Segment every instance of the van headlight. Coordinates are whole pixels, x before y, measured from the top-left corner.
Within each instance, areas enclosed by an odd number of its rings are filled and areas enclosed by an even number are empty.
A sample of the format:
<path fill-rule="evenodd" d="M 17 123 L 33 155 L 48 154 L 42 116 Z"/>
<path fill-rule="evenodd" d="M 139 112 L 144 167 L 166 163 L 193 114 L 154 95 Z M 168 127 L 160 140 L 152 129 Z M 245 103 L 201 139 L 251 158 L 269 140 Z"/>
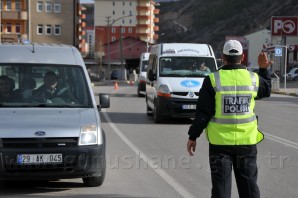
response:
<path fill-rule="evenodd" d="M 171 93 L 169 87 L 166 85 L 162 85 L 164 84 L 160 85 L 160 87 L 159 87 L 157 95 L 161 97 L 169 97 L 167 98 L 171 97 Z"/>
<path fill-rule="evenodd" d="M 79 140 L 79 145 L 93 145 L 97 144 L 97 129 L 96 125 L 92 124 L 90 125 L 86 125 L 81 127 L 80 135 Z"/>

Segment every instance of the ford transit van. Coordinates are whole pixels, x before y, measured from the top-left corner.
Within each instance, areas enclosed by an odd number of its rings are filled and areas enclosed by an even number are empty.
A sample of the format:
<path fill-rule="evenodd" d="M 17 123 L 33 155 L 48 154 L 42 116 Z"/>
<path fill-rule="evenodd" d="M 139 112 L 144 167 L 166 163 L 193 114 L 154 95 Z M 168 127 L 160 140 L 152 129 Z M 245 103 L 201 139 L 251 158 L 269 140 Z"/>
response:
<path fill-rule="evenodd" d="M 147 115 L 153 115 L 155 122 L 161 122 L 165 118 L 173 117 L 176 118 L 190 118 L 194 117 L 198 95 L 204 79 L 207 76 L 212 72 L 216 71 L 217 67 L 216 61 L 213 50 L 210 45 L 206 44 L 176 43 L 167 43 L 163 44 L 158 44 L 151 47 L 148 67 L 147 72 L 146 97 Z"/>
<path fill-rule="evenodd" d="M 137 89 L 138 96 L 140 96 L 145 95 L 146 87 L 146 85 L 147 69 L 149 57 L 150 53 L 142 53 L 140 57 L 139 69 L 139 73 L 137 81 L 138 86 Z"/>
<path fill-rule="evenodd" d="M 96 102 L 86 67 L 80 54 L 77 49 L 71 46 L 61 45 L 33 44 L 28 45 L 10 44 L 0 44 L 0 162 L 0 180 L 54 180 L 68 178 L 82 178 L 84 183 L 88 186 L 99 186 L 103 183 L 105 175 L 105 136 L 101 126 L 99 112 L 101 108 L 109 108 L 109 96 L 105 94 L 99 96 L 99 106 Z"/>

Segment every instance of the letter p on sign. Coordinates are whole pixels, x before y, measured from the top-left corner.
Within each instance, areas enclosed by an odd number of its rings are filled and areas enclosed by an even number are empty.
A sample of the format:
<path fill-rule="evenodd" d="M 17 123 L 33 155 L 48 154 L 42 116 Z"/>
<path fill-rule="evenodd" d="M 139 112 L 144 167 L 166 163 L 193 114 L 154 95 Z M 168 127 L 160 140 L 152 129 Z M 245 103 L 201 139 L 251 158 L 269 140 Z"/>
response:
<path fill-rule="evenodd" d="M 282 31 L 283 25 L 283 24 L 282 20 L 274 20 L 274 26 L 273 30 L 274 34 L 279 33 L 277 32 Z"/>

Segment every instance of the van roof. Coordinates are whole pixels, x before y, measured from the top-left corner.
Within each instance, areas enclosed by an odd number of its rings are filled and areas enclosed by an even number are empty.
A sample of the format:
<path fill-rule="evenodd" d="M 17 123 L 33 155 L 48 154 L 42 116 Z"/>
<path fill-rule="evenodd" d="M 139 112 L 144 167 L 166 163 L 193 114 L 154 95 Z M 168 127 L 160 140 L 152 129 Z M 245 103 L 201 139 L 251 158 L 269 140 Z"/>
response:
<path fill-rule="evenodd" d="M 179 56 L 214 56 L 214 54 L 211 47 L 207 44 L 186 43 L 165 43 L 163 44 L 158 44 L 151 47 L 151 51 L 150 53 L 158 54 L 164 56 L 174 56 L 172 55 Z"/>
<path fill-rule="evenodd" d="M 140 60 L 149 60 L 150 53 L 148 52 L 144 53 L 142 53 L 140 58 L 142 59 Z"/>
<path fill-rule="evenodd" d="M 0 63 L 32 63 L 53 64 L 76 65 L 82 65 L 83 61 L 82 57 L 78 51 L 75 47 L 69 45 L 47 44 L 24 44 L 4 43 L 0 43 Z"/>

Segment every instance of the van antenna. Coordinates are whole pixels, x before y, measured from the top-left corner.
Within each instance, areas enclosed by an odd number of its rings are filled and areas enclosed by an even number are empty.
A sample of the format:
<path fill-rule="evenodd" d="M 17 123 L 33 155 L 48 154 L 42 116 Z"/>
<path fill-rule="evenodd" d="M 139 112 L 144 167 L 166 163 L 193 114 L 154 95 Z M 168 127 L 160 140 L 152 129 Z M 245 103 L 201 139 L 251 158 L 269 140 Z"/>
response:
<path fill-rule="evenodd" d="M 32 44 L 32 49 L 33 47 L 32 52 L 33 53 L 35 53 L 34 47 L 34 43 L 30 43 Z"/>

